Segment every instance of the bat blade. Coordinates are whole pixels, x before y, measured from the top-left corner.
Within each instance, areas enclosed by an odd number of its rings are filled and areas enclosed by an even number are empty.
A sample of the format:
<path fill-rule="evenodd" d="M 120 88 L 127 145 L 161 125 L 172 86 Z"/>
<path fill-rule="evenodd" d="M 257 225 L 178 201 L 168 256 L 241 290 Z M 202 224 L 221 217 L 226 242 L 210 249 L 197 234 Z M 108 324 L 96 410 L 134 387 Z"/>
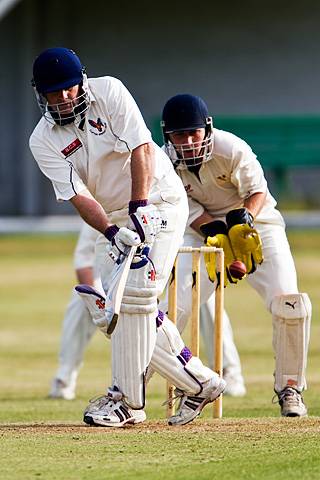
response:
<path fill-rule="evenodd" d="M 127 255 L 119 266 L 114 275 L 107 293 L 107 305 L 108 303 L 107 311 L 111 313 L 112 317 L 107 330 L 107 334 L 111 335 L 114 330 L 116 326 L 119 314 L 125 287 L 129 273 L 132 261 L 137 249 L 137 246 L 132 246 L 129 251 Z"/>

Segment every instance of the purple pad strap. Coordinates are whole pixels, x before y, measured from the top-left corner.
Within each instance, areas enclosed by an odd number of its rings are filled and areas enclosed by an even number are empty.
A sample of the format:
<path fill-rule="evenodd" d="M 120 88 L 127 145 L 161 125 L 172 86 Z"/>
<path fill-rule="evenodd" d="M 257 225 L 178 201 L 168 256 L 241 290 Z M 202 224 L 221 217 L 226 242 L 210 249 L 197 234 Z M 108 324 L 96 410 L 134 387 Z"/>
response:
<path fill-rule="evenodd" d="M 177 357 L 182 364 L 185 365 L 192 357 L 192 353 L 189 348 L 185 346 L 181 351 L 180 353 Z"/>
<path fill-rule="evenodd" d="M 158 316 L 156 318 L 156 325 L 158 329 L 162 324 L 164 319 L 164 312 L 163 312 L 159 310 L 158 311 Z"/>

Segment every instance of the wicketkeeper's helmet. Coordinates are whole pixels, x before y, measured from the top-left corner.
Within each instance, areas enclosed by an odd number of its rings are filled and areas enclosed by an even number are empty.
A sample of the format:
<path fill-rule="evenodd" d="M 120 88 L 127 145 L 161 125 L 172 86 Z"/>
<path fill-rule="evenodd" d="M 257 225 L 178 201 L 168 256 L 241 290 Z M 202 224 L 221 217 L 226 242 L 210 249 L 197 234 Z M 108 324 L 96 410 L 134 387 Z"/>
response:
<path fill-rule="evenodd" d="M 210 160 L 213 146 L 213 128 L 212 117 L 209 116 L 207 105 L 200 97 L 188 94 L 179 94 L 169 99 L 163 109 L 161 125 L 164 141 L 167 153 L 174 164 L 176 168 L 182 169 L 197 165 Z M 191 158 L 185 158 L 182 151 L 191 147 L 180 145 L 178 149 L 170 140 L 169 135 L 175 132 L 196 130 L 201 128 L 205 128 L 205 138 L 202 142 L 202 148 L 200 154 Z M 193 144 L 195 151 L 199 145 L 199 141 L 197 144 Z"/>
<path fill-rule="evenodd" d="M 79 58 L 74 51 L 66 48 L 58 47 L 44 50 L 35 60 L 33 66 L 33 76 L 32 83 L 41 112 L 47 120 L 52 122 L 52 120 L 60 125 L 64 125 L 75 121 L 76 117 L 86 111 L 89 105 L 88 86 L 85 70 Z M 65 116 L 59 114 L 59 104 L 48 106 L 46 94 L 68 89 L 76 85 L 80 85 L 79 96 L 73 101 L 74 105 L 73 112 Z"/>

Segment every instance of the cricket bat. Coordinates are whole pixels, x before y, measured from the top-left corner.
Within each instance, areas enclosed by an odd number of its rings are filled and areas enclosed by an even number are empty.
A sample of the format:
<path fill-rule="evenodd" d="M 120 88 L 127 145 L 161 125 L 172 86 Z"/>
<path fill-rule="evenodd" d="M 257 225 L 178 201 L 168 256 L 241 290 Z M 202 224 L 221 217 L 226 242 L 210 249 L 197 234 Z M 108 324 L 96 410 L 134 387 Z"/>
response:
<path fill-rule="evenodd" d="M 106 303 L 106 314 L 111 320 L 108 325 L 107 334 L 111 335 L 115 328 L 116 327 L 120 311 L 121 304 L 124 292 L 125 287 L 129 273 L 131 264 L 134 257 L 136 253 L 137 246 L 132 246 L 129 250 L 127 255 L 114 272 L 107 294 Z"/>

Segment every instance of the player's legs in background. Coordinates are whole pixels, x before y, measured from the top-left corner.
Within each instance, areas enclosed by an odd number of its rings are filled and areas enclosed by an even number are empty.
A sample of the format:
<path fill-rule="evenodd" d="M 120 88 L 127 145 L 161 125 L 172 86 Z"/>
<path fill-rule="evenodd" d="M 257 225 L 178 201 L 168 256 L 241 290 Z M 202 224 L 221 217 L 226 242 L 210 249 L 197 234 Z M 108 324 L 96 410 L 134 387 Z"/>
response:
<path fill-rule="evenodd" d="M 307 413 L 300 394 L 306 385 L 305 373 L 310 332 L 311 304 L 307 294 L 299 293 L 295 266 L 284 229 L 279 226 L 262 226 L 257 226 L 262 239 L 264 262 L 259 266 L 254 274 L 248 276 L 248 281 L 262 297 L 272 315 L 273 323 L 273 347 L 275 355 L 275 390 L 278 395 L 282 416 L 302 416 Z"/>
<path fill-rule="evenodd" d="M 227 384 L 224 394 L 236 397 L 241 397 L 246 394 L 246 390 L 242 374 L 240 358 L 239 357 L 238 351 L 234 342 L 233 333 L 229 318 L 226 311 L 224 309 L 223 320 L 223 377 Z M 214 344 L 213 340 L 214 336 L 214 322 L 215 300 L 214 295 L 212 295 L 207 302 L 201 305 L 200 312 L 200 323 L 202 336 L 205 344 L 210 368 L 214 368 Z"/>
<path fill-rule="evenodd" d="M 96 327 L 92 321 L 91 317 L 81 298 L 74 292 L 69 303 L 66 310 L 63 322 L 61 338 L 61 344 L 59 356 L 59 366 L 52 383 L 51 389 L 49 395 L 52 398 L 62 398 L 68 400 L 74 399 L 76 387 L 77 378 L 83 359 L 84 352 L 87 345 L 96 329 Z"/>

